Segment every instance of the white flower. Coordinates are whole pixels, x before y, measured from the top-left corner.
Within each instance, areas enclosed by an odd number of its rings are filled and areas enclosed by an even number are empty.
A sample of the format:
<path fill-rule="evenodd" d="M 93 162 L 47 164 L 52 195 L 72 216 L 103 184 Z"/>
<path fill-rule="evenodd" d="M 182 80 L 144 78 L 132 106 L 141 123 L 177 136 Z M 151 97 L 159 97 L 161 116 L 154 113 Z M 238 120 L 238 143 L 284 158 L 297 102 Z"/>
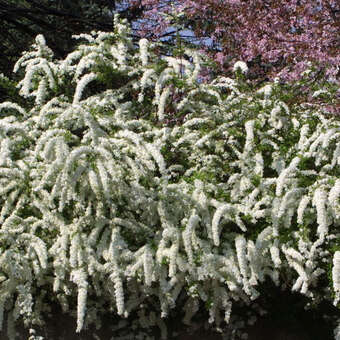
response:
<path fill-rule="evenodd" d="M 177 271 L 177 258 L 179 246 L 177 241 L 171 246 L 170 250 L 169 259 L 169 277 L 171 278 L 175 276 Z"/>
<path fill-rule="evenodd" d="M 327 94 L 328 92 L 326 90 L 322 89 L 315 91 L 312 95 L 313 98 L 315 98 L 321 95 L 322 94 Z"/>
<path fill-rule="evenodd" d="M 95 39 L 89 34 L 82 34 L 84 33 L 77 35 L 72 35 L 72 38 L 77 39 L 85 39 L 89 42 L 91 43 L 95 42 Z"/>
<path fill-rule="evenodd" d="M 335 307 L 340 300 L 340 251 L 336 251 L 333 258 L 333 267 L 332 271 L 333 287 L 335 294 L 335 298 L 334 303 Z"/>
<path fill-rule="evenodd" d="M 70 279 L 78 286 L 78 291 L 77 312 L 77 327 L 76 332 L 79 333 L 83 327 L 86 310 L 87 292 L 88 283 L 87 280 L 87 274 L 84 270 L 83 268 L 75 270 L 71 271 L 71 275 Z"/>
<path fill-rule="evenodd" d="M 99 200 L 100 198 L 101 200 L 102 195 L 101 197 L 102 186 L 97 174 L 94 170 L 90 169 L 88 172 L 88 177 L 90 186 L 93 191 Z"/>
<path fill-rule="evenodd" d="M 147 143 L 146 142 L 145 147 L 147 150 L 149 152 L 156 162 L 159 168 L 159 170 L 162 175 L 165 174 L 166 170 L 166 164 L 164 158 L 161 153 L 158 147 L 153 144 L 149 143 Z"/>
<path fill-rule="evenodd" d="M 294 289 L 298 290 L 302 284 L 302 282 L 308 282 L 308 276 L 303 266 L 305 259 L 299 252 L 292 248 L 288 248 L 284 245 L 283 244 L 282 249 L 282 250 L 286 256 L 287 261 L 289 265 L 290 266 L 295 269 L 295 270 L 298 274 L 300 278 L 300 280 L 298 277 L 298 282 L 295 283 L 295 285 Z"/>
<path fill-rule="evenodd" d="M 97 78 L 97 75 L 94 73 L 89 73 L 91 74 L 87 74 L 80 79 L 77 84 L 76 90 L 74 95 L 73 104 L 78 104 L 82 96 L 84 88 L 92 81 Z"/>
<path fill-rule="evenodd" d="M 255 122 L 254 120 L 250 120 L 245 123 L 246 139 L 246 140 L 244 148 L 244 152 L 248 152 L 251 150 L 253 141 L 254 141 L 254 126 Z"/>
<path fill-rule="evenodd" d="M 301 159 L 299 157 L 295 157 L 291 162 L 287 168 L 282 171 L 277 180 L 276 191 L 276 195 L 281 197 L 283 189 L 286 182 L 286 178 L 292 173 L 295 171 Z"/>
<path fill-rule="evenodd" d="M 6 102 L 8 101 L 0 103 L 0 111 L 4 109 L 13 109 L 17 111 L 25 117 L 27 114 L 25 110 L 17 104 L 16 103 Z"/>
<path fill-rule="evenodd" d="M 36 43 L 40 45 L 46 45 L 46 42 L 44 36 L 42 34 L 38 34 L 35 39 Z"/>
<path fill-rule="evenodd" d="M 300 132 L 300 138 L 298 144 L 298 149 L 301 150 L 302 150 L 306 145 L 307 140 L 308 142 L 307 135 L 309 132 L 309 125 L 307 124 L 305 124 L 301 127 Z"/>
<path fill-rule="evenodd" d="M 243 74 L 246 74 L 248 71 L 248 67 L 246 63 L 242 61 L 238 61 L 234 64 L 233 69 L 234 72 L 236 72 L 239 68 L 240 70 Z"/>
<path fill-rule="evenodd" d="M 108 173 L 105 167 L 103 162 L 99 159 L 97 161 L 97 166 L 99 174 L 98 179 L 101 183 L 103 188 L 104 194 L 107 200 L 110 201 L 111 197 L 110 179 L 109 178 Z M 84 169 L 82 166 L 79 170 L 80 173 L 82 173 Z"/>
<path fill-rule="evenodd" d="M 166 102 L 170 94 L 170 89 L 168 86 L 162 93 L 160 97 L 158 107 L 158 111 L 157 115 L 159 120 L 161 121 L 165 119 L 164 113 Z"/>
<path fill-rule="evenodd" d="M 181 69 L 181 68 L 186 67 L 190 67 L 191 63 L 184 59 L 175 58 L 171 57 L 164 57 L 164 61 L 165 59 L 168 63 L 168 65 L 174 69 L 175 73 L 180 74 L 182 70 Z"/>
<path fill-rule="evenodd" d="M 75 68 L 75 72 L 74 77 L 75 80 L 79 80 L 79 78 L 85 69 L 88 69 L 94 65 L 95 65 L 95 58 L 98 57 L 98 53 L 94 52 L 92 52 L 82 57 L 76 66 L 72 68 Z M 78 58 L 80 56 L 76 54 L 74 57 L 74 58 Z M 67 63 L 71 63 L 73 58 L 68 61 L 67 62 Z M 65 65 L 63 65 L 63 67 L 67 68 L 67 64 Z M 69 69 L 71 68 L 69 67 L 68 67 Z"/>
<path fill-rule="evenodd" d="M 263 157 L 261 153 L 256 153 L 254 157 L 256 164 L 254 170 L 255 174 L 259 176 L 263 177 L 264 163 Z"/>
<path fill-rule="evenodd" d="M 143 74 L 143 75 L 140 81 L 140 86 L 141 90 L 139 94 L 138 101 L 139 102 L 143 102 L 144 96 L 144 92 L 143 92 L 148 83 L 149 79 L 155 72 L 153 69 L 147 69 Z"/>
<path fill-rule="evenodd" d="M 279 249 L 277 245 L 278 242 L 274 242 L 276 243 L 270 247 L 270 252 L 272 260 L 274 264 L 275 268 L 279 268 L 280 267 L 282 262 L 280 258 L 280 254 Z M 277 241 L 276 239 L 275 241 Z"/>
<path fill-rule="evenodd" d="M 123 284 L 121 279 L 118 273 L 117 274 L 117 269 L 110 275 L 110 279 L 113 281 L 114 285 L 116 302 L 117 310 L 118 315 L 123 315 L 124 313 L 124 297 Z"/>
<path fill-rule="evenodd" d="M 212 235 L 215 246 L 219 246 L 220 242 L 219 235 L 220 232 L 218 227 L 219 225 L 220 220 L 230 209 L 231 208 L 229 204 L 223 204 L 225 205 L 220 205 L 216 210 L 212 220 Z"/>
<path fill-rule="evenodd" d="M 329 226 L 327 215 L 326 205 L 327 199 L 327 195 L 325 191 L 319 188 L 318 187 L 315 191 L 313 198 L 313 204 L 316 208 L 317 216 L 318 229 L 317 230 L 318 233 L 321 237 L 326 235 L 328 232 L 328 224 Z"/>
<path fill-rule="evenodd" d="M 268 84 L 266 85 L 257 91 L 259 94 L 263 94 L 265 98 L 269 98 L 271 95 L 273 90 L 272 85 Z"/>
<path fill-rule="evenodd" d="M 310 201 L 310 198 L 307 196 L 303 196 L 301 200 L 300 201 L 297 211 L 297 223 L 299 224 L 303 224 L 303 217 L 305 210 L 308 205 Z"/>
<path fill-rule="evenodd" d="M 118 46 L 115 48 L 115 46 L 112 47 L 111 50 L 116 49 L 116 53 L 113 53 L 114 57 L 117 59 L 117 62 L 123 71 L 124 70 L 126 69 L 126 61 L 128 49 L 126 45 L 122 42 L 120 42 L 116 45 Z"/>
<path fill-rule="evenodd" d="M 46 80 L 44 79 L 42 79 L 39 84 L 36 96 L 36 104 L 40 105 L 43 104 L 44 100 L 46 96 L 47 86 Z"/>
<path fill-rule="evenodd" d="M 335 184 L 330 191 L 328 197 L 329 202 L 331 206 L 335 208 L 337 206 L 340 195 L 340 180 L 338 179 Z"/>
<path fill-rule="evenodd" d="M 254 243 L 252 240 L 248 240 L 247 245 L 247 258 L 249 262 L 249 266 L 251 273 L 249 281 L 250 284 L 254 286 L 257 284 L 259 277 L 258 272 L 259 274 L 260 264 L 261 254 L 258 253 Z"/>
<path fill-rule="evenodd" d="M 189 85 L 190 84 L 193 84 L 197 79 L 199 73 L 201 69 L 200 59 L 198 53 L 196 52 L 194 52 L 192 56 L 193 57 L 194 69 L 191 75 L 188 80 Z M 186 68 L 186 73 L 189 73 L 189 67 Z"/>
<path fill-rule="evenodd" d="M 73 236 L 71 240 L 70 253 L 69 261 L 70 265 L 72 268 L 76 268 L 78 264 L 78 259 L 77 257 L 78 251 L 80 247 L 80 240 L 78 232 L 77 234 Z"/>
<path fill-rule="evenodd" d="M 246 249 L 247 244 L 245 239 L 242 235 L 238 235 L 235 239 L 235 244 L 238 262 L 241 274 L 244 280 L 247 280 L 247 276 L 248 270 L 247 266 Z"/>
<path fill-rule="evenodd" d="M 188 257 L 189 263 L 192 264 L 193 262 L 192 242 L 191 237 L 192 239 L 192 234 L 200 220 L 199 216 L 197 215 L 195 211 L 193 211 L 190 217 L 185 230 L 184 230 L 182 234 L 184 246 Z"/>
<path fill-rule="evenodd" d="M 143 257 L 143 262 L 145 281 L 145 285 L 147 286 L 151 286 L 152 281 L 153 263 L 153 257 L 150 249 L 148 245 L 147 247 L 146 245 Z"/>
<path fill-rule="evenodd" d="M 139 41 L 140 53 L 140 57 L 143 66 L 146 66 L 148 62 L 148 50 L 147 52 L 148 44 L 148 40 L 144 38 Z"/>

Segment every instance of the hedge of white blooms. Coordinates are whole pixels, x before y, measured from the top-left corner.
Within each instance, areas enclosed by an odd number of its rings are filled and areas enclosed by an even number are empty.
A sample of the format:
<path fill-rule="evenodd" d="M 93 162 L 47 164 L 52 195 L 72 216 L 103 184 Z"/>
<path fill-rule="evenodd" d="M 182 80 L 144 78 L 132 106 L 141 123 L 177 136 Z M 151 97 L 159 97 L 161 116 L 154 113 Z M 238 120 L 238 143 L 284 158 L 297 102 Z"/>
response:
<path fill-rule="evenodd" d="M 14 72 L 22 72 L 23 78 L 19 83 L 20 93 L 27 101 L 26 108 L 11 102 L 0 103 L 0 330 L 6 325 L 9 340 L 15 339 L 15 322 L 22 319 L 31 332 L 30 340 L 39 339 L 34 330 L 44 325 L 43 315 L 50 311 L 49 302 L 59 303 L 64 313 L 76 315 L 76 333 L 95 323 L 100 326 L 101 316 L 109 312 L 116 316 L 112 330 L 114 339 L 153 339 L 149 327 L 159 327 L 162 340 L 168 337 L 165 319 L 176 306 L 183 306 L 183 322 L 187 325 L 202 307 L 208 310 L 210 323 L 222 329 L 230 322 L 234 304 L 241 304 L 252 307 L 259 296 L 261 284 L 268 280 L 302 294 L 315 303 L 327 300 L 339 307 L 340 294 L 340 122 L 338 118 L 320 114 L 308 104 L 289 107 L 280 97 L 280 84 L 275 82 L 255 91 L 246 91 L 243 71 L 248 66 L 241 61 L 235 66 L 236 78 L 219 77 L 208 83 L 199 81 L 200 68 L 208 62 L 199 53 L 188 49 L 183 57 L 157 57 L 156 50 L 161 44 L 141 39 L 137 48 L 129 37 L 129 27 L 116 16 L 114 33 L 98 32 L 76 36 L 82 43 L 63 60 L 55 60 L 42 35 L 37 36 L 32 52 L 25 52 L 15 66 Z M 336 325 L 335 339 L 340 340 L 340 319 Z"/>

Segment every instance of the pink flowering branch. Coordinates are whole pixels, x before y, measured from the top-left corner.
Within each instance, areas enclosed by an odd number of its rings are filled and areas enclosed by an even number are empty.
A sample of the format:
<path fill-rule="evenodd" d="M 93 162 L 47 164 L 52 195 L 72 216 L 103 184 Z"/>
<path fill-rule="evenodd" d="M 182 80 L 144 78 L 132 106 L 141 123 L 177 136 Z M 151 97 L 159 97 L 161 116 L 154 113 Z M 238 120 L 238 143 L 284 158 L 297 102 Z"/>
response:
<path fill-rule="evenodd" d="M 145 16 L 148 20 L 142 24 L 141 29 L 142 35 L 157 39 L 166 33 L 171 23 L 163 17 L 161 13 L 171 13 L 174 5 L 185 14 L 186 25 L 194 31 L 197 38 L 209 37 L 213 43 L 212 47 L 205 47 L 205 52 L 214 58 L 223 72 L 230 72 L 234 62 L 240 59 L 245 61 L 250 65 L 252 73 L 260 78 L 268 77 L 272 79 L 278 75 L 285 80 L 296 80 L 307 66 L 309 62 L 327 67 L 326 75 L 335 78 L 339 76 L 340 57 L 339 53 L 340 43 L 340 3 L 336 0 L 321 0 L 317 2 L 306 0 L 292 0 L 281 2 L 274 0 L 231 0 L 227 1 L 213 0 L 187 0 L 177 1 L 155 0 L 142 0 L 137 2 L 145 8 Z"/>

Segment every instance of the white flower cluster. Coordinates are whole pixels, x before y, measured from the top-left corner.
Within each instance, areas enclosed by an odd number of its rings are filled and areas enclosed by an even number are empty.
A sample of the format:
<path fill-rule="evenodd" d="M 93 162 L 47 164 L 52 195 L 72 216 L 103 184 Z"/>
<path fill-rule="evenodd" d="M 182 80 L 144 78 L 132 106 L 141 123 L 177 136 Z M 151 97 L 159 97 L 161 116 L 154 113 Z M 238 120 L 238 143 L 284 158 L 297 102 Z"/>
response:
<path fill-rule="evenodd" d="M 140 53 L 140 57 L 143 66 L 146 66 L 148 62 L 148 50 L 147 52 L 148 44 L 148 40 L 146 39 L 142 39 L 139 41 Z"/>
<path fill-rule="evenodd" d="M 235 72 L 238 70 L 239 70 L 244 74 L 246 74 L 248 71 L 248 67 L 246 63 L 242 61 L 238 61 L 234 64 L 233 69 L 234 73 Z"/>
<path fill-rule="evenodd" d="M 335 294 L 335 296 L 334 305 L 338 305 L 337 304 L 340 300 L 340 251 L 336 251 L 333 258 L 333 268 L 332 272 L 333 282 L 333 286 Z"/>
<path fill-rule="evenodd" d="M 232 306 L 237 303 L 249 305 L 260 296 L 261 286 L 268 277 L 277 285 L 286 285 L 315 301 L 329 298 L 335 292 L 335 306 L 340 299 L 340 252 L 336 251 L 331 262 L 329 248 L 338 250 L 340 217 L 340 122 L 335 118 L 322 117 L 316 112 L 297 107 L 291 112 L 278 96 L 278 85 L 269 85 L 262 89 L 266 102 L 260 100 L 257 92 L 245 94 L 236 80 L 221 77 L 207 85 L 197 82 L 201 59 L 197 53 L 186 51 L 194 62 L 168 57 L 160 65 L 147 41 L 141 40 L 139 51 L 134 49 L 124 24 L 115 17 L 116 33 L 95 32 L 77 37 L 87 40 L 63 60 L 54 62 L 42 36 L 37 37 L 35 51 L 24 54 L 15 68 L 25 67 L 25 78 L 20 84 L 23 96 L 34 96 L 35 106 L 22 108 L 16 103 L 0 103 L 0 328 L 6 315 L 9 337 L 13 340 L 12 323 L 21 317 L 28 326 L 50 309 L 43 301 L 45 294 L 53 294 L 65 313 L 77 313 L 77 333 L 99 320 L 101 314 L 111 312 L 122 318 L 138 315 L 130 329 L 123 321 L 113 331 L 113 336 L 129 338 L 125 331 L 159 326 L 163 340 L 168 336 L 164 320 L 177 305 L 184 310 L 183 322 L 189 324 L 203 301 L 209 313 L 209 322 L 221 328 L 231 322 Z M 233 69 L 246 73 L 248 69 L 246 63 L 238 62 Z M 183 124 L 172 124 L 172 119 L 185 113 Z M 325 277 L 331 274 L 333 286 L 325 286 Z M 71 310 L 73 297 L 77 299 L 77 311 Z M 326 264 L 332 262 L 331 273 Z M 335 334 L 339 340 L 339 326 Z"/>
<path fill-rule="evenodd" d="M 265 85 L 265 86 L 258 90 L 257 93 L 262 94 L 263 94 L 266 99 L 270 97 L 272 93 L 273 89 L 272 85 Z"/>

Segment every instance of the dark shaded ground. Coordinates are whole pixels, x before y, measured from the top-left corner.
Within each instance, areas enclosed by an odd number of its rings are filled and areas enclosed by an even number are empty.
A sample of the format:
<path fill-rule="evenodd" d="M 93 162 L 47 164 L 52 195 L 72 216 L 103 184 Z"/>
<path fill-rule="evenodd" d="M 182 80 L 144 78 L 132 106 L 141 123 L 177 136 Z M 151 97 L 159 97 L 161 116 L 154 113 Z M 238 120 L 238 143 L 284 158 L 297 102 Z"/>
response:
<path fill-rule="evenodd" d="M 306 302 L 306 298 L 290 292 L 283 292 L 276 288 L 271 287 L 272 293 L 267 299 L 265 303 L 260 300 L 257 302 L 268 310 L 268 314 L 258 319 L 255 325 L 246 327 L 248 335 L 248 340 L 334 340 L 333 331 L 333 327 L 329 318 L 322 317 L 322 315 L 335 316 L 340 317 L 340 311 L 332 305 L 327 303 L 321 303 L 317 309 L 307 311 L 303 308 Z M 180 340 L 222 340 L 222 336 L 213 332 L 208 332 L 201 329 L 191 334 L 186 333 L 183 331 L 177 339 Z"/>
<path fill-rule="evenodd" d="M 323 303 L 315 310 L 305 311 L 303 307 L 306 302 L 305 298 L 288 292 L 283 292 L 276 288 L 268 287 L 271 292 L 270 296 L 267 295 L 266 302 L 259 300 L 256 302 L 262 305 L 268 312 L 267 316 L 260 318 L 256 324 L 252 326 L 248 326 L 247 331 L 249 335 L 248 340 L 333 340 L 333 326 L 323 318 L 322 315 L 336 316 L 340 318 L 340 311 L 330 304 Z M 57 305 L 53 310 L 53 318 L 49 319 L 47 327 L 40 334 L 45 336 L 45 340 L 99 340 L 93 337 L 94 330 L 101 340 L 110 340 L 111 338 L 108 326 L 112 325 L 114 321 L 111 317 L 103 318 L 103 325 L 102 329 L 98 331 L 93 328 L 79 334 L 75 334 L 76 320 L 68 316 L 63 315 Z M 182 340 L 222 340 L 222 336 L 216 332 L 204 330 L 203 325 L 207 317 L 203 315 L 201 320 L 195 320 L 196 328 L 196 332 L 190 333 L 186 327 L 178 321 L 174 320 L 171 323 L 178 333 L 178 335 L 171 339 Z M 28 339 L 28 334 L 20 326 L 17 328 L 22 330 L 16 339 L 20 340 L 24 340 Z M 4 329 L 0 336 L 0 340 L 8 340 Z M 155 333 L 155 340 L 160 339 L 159 335 Z M 235 310 L 242 315 L 243 310 Z"/>

